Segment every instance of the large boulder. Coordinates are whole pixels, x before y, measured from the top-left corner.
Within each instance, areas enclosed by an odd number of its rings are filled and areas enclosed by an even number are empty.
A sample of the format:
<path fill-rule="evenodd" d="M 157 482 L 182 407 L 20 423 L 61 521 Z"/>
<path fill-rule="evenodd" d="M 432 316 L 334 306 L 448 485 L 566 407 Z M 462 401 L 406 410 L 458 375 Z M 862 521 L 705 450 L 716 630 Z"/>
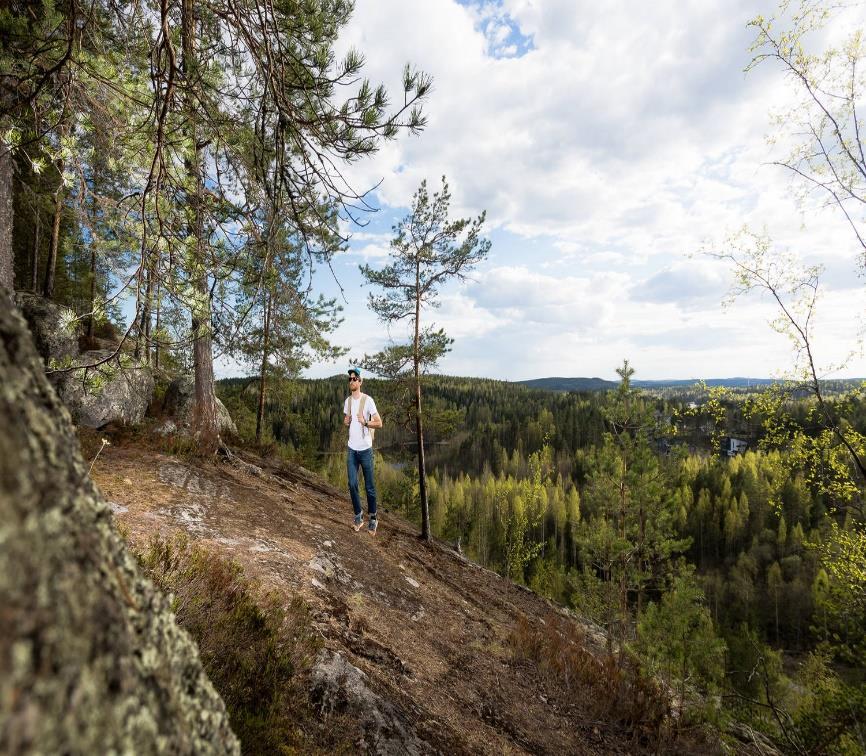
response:
<path fill-rule="evenodd" d="M 189 430 L 192 422 L 194 399 L 194 376 L 186 375 L 173 380 L 167 388 L 163 404 L 163 414 L 170 418 L 163 427 L 173 426 L 172 433 L 175 429 L 183 432 Z M 237 435 L 237 428 L 224 404 L 216 398 L 218 427 L 220 434 L 231 435 Z"/>
<path fill-rule="evenodd" d="M 418 737 L 412 726 L 394 706 L 370 689 L 368 676 L 349 662 L 339 653 L 324 649 L 319 654 L 311 674 L 311 698 L 318 703 L 323 713 L 331 713 L 335 711 L 348 712 L 353 720 L 360 724 L 364 735 L 363 742 L 359 744 L 359 752 L 378 754 L 377 756 L 416 756 L 437 752 Z"/>
<path fill-rule="evenodd" d="M 16 305 L 26 321 L 37 351 L 47 366 L 53 361 L 62 363 L 66 358 L 75 357 L 78 353 L 78 337 L 74 312 L 69 308 L 52 302 L 44 297 L 26 292 L 16 292 L 15 297 Z"/>
<path fill-rule="evenodd" d="M 88 366 L 66 372 L 51 373 L 51 379 L 61 399 L 71 412 L 73 420 L 77 425 L 94 428 L 99 428 L 110 423 L 129 425 L 139 423 L 143 418 L 154 393 L 154 379 L 152 371 L 147 365 L 136 361 L 124 353 L 116 355 L 110 350 L 87 351 L 73 361 L 73 365 Z"/>
<path fill-rule="evenodd" d="M 113 526 L 110 509 L 90 480 L 68 413 L 46 379 L 24 322 L 13 310 L 10 294 L 0 289 L 0 469 L 0 754 L 89 754 L 104 753 L 239 754 L 239 748 L 222 701 L 203 670 L 195 643 L 175 622 L 168 600 L 145 578 Z"/>

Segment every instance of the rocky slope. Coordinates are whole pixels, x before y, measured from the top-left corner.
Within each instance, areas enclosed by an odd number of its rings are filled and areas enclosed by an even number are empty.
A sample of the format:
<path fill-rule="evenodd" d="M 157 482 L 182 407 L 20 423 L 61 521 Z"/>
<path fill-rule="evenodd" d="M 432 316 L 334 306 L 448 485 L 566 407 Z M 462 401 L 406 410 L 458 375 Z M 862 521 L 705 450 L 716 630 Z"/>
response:
<path fill-rule="evenodd" d="M 142 548 L 156 533 L 166 536 L 179 531 L 235 560 L 264 587 L 291 598 L 300 594 L 308 604 L 326 647 L 313 674 L 312 687 L 342 685 L 341 704 L 355 708 L 359 745 L 381 753 L 636 753 L 659 746 L 654 734 L 630 716 L 631 697 L 645 694 L 616 690 L 601 661 L 601 637 L 540 597 L 469 562 L 444 545 L 419 543 L 414 527 L 393 514 L 382 513 L 377 537 L 351 529 L 351 507 L 345 494 L 296 466 L 272 466 L 252 456 L 241 462 L 192 462 L 121 440 L 103 451 L 94 467 L 93 475 L 131 541 Z M 664 745 L 666 752 L 710 752 L 681 740 Z"/>

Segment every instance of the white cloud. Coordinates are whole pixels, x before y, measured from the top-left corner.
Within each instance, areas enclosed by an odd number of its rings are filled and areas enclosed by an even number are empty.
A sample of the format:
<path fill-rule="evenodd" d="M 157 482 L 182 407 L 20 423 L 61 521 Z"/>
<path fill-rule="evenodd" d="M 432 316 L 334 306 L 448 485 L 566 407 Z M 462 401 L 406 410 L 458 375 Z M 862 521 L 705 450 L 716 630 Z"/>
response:
<path fill-rule="evenodd" d="M 366 261 L 377 260 L 381 260 L 387 258 L 390 253 L 390 249 L 388 244 L 376 243 L 369 243 L 362 246 L 352 245 L 350 253 L 361 257 Z"/>
<path fill-rule="evenodd" d="M 686 260 L 673 263 L 635 285 L 630 292 L 633 300 L 639 302 L 662 303 L 676 303 L 683 307 L 714 307 L 723 299 L 729 287 L 729 276 L 724 275 L 720 265 L 708 260 Z"/>
<path fill-rule="evenodd" d="M 749 13 L 742 6 L 719 5 L 713 12 L 726 18 L 722 24 L 710 12 L 670 5 L 648 8 L 636 19 L 624 4 L 619 12 L 599 12 L 589 3 L 505 5 L 525 35 L 533 35 L 536 47 L 517 59 L 497 59 L 485 54 L 485 37 L 466 8 L 442 0 L 412 6 L 413 24 L 404 30 L 400 21 L 407 11 L 402 4 L 371 0 L 360 5 L 348 37 L 359 44 L 367 41 L 377 52 L 370 55 L 370 77 L 392 81 L 403 62 L 411 60 L 435 76 L 435 89 L 427 108 L 431 124 L 420 139 L 405 139 L 387 146 L 376 163 L 362 165 L 358 175 L 365 186 L 387 176 L 379 195 L 390 205 L 403 206 L 421 179 L 449 175 L 459 205 L 469 211 L 488 208 L 491 222 L 528 236 L 544 233 L 614 237 L 620 219 L 655 220 L 658 226 L 679 214 L 679 224 L 686 222 L 679 193 L 695 189 L 689 175 L 708 160 L 720 161 L 731 142 L 749 133 L 760 141 L 767 101 L 758 90 L 759 74 L 744 82 L 742 72 L 749 35 L 743 27 Z M 761 100 L 761 111 L 739 104 L 743 96 Z M 373 35 L 381 27 L 383 39 Z"/>
<path fill-rule="evenodd" d="M 787 345 L 765 325 L 772 313 L 768 304 L 743 300 L 725 312 L 718 307 L 731 276 L 727 268 L 687 256 L 745 224 L 766 228 L 777 244 L 827 266 L 821 316 L 830 325 L 820 331 L 823 352 L 842 354 L 856 338 L 850 327 L 852 313 L 863 311 L 855 244 L 838 211 L 809 208 L 802 214 L 791 201 L 789 176 L 767 164 L 768 111 L 790 102 L 790 89 L 781 72 L 768 64 L 747 75 L 750 16 L 772 11 L 772 2 L 739 0 L 687 3 L 671 0 L 637 6 L 630 2 L 591 3 L 587 0 L 490 0 L 463 5 L 447 0 L 407 3 L 396 0 L 362 0 L 340 44 L 355 45 L 367 55 L 366 76 L 385 83 L 396 100 L 403 63 L 411 62 L 434 76 L 434 91 L 425 107 L 430 123 L 420 138 L 403 137 L 385 145 L 375 159 L 355 164 L 347 171 L 357 189 L 383 182 L 376 195 L 385 206 L 401 214 L 421 180 L 447 175 L 454 195 L 453 215 L 464 216 L 488 209 L 488 229 L 497 238 L 490 261 L 473 283 L 443 291 L 442 309 L 430 315 L 459 339 L 442 368 L 464 374 L 499 374 L 505 362 L 522 378 L 553 374 L 611 374 L 624 356 L 631 356 L 644 378 L 736 374 L 767 375 L 790 359 Z M 356 234 L 352 252 L 375 265 L 385 261 L 390 235 L 366 231 Z M 371 344 L 384 335 L 363 308 L 363 297 L 353 296 L 351 339 Z M 866 373 L 862 361 L 850 371 Z"/>
<path fill-rule="evenodd" d="M 426 316 L 432 324 L 445 329 L 448 335 L 459 343 L 465 338 L 485 338 L 494 333 L 508 328 L 512 322 L 506 314 L 485 308 L 462 292 L 457 293 L 441 297 L 441 307 L 427 312 Z"/>
<path fill-rule="evenodd" d="M 524 267 L 502 267 L 489 270 L 475 283 L 467 287 L 467 293 L 476 304 L 524 326 L 528 324 L 542 324 L 557 325 L 567 332 L 580 333 L 599 324 L 610 310 L 616 293 L 626 282 L 621 274 L 605 273 L 591 277 L 557 277 L 541 274 Z"/>
<path fill-rule="evenodd" d="M 351 231 L 352 241 L 358 242 L 359 241 L 374 242 L 380 245 L 387 245 L 390 243 L 391 235 L 384 233 L 378 233 L 366 231 Z"/>

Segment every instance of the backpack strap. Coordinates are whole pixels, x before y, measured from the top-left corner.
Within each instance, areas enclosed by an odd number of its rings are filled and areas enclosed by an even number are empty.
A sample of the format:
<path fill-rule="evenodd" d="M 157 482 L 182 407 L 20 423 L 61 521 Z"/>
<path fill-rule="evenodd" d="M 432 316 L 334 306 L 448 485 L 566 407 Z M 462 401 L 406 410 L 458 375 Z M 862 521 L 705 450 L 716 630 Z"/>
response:
<path fill-rule="evenodd" d="M 358 413 L 363 417 L 365 417 L 364 412 L 367 395 L 362 393 L 360 397 L 360 401 Z M 374 437 L 374 430 L 363 425 L 362 432 L 364 434 L 369 433 L 372 441 Z"/>
<path fill-rule="evenodd" d="M 365 393 L 361 393 L 360 398 L 358 413 L 361 417 L 364 417 L 364 413 L 365 405 L 367 397 Z M 364 426 L 362 426 L 362 435 L 366 435 L 368 429 Z"/>

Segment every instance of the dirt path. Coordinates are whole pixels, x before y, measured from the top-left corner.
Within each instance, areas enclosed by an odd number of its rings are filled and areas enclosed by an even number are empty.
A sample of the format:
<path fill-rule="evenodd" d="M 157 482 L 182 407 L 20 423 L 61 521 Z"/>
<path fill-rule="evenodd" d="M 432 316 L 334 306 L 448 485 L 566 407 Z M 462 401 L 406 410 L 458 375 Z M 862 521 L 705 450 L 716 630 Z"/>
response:
<path fill-rule="evenodd" d="M 109 447 L 101 454 L 92 475 L 135 544 L 144 545 L 152 535 L 186 531 L 191 539 L 213 546 L 234 559 L 270 589 L 304 596 L 327 647 L 339 652 L 369 676 L 371 687 L 396 707 L 421 739 L 441 752 L 499 754 L 536 753 L 577 754 L 632 753 L 638 751 L 609 728 L 591 720 L 579 695 L 556 689 L 531 664 L 515 662 L 511 647 L 512 632 L 521 616 L 537 627 L 562 618 L 550 603 L 473 564 L 438 543 L 427 547 L 418 540 L 414 527 L 393 514 L 380 514 L 380 533 L 375 537 L 351 529 L 351 506 L 346 495 L 298 468 L 271 468 L 263 478 L 226 463 L 215 462 L 196 467 L 176 458 L 139 448 Z"/>

